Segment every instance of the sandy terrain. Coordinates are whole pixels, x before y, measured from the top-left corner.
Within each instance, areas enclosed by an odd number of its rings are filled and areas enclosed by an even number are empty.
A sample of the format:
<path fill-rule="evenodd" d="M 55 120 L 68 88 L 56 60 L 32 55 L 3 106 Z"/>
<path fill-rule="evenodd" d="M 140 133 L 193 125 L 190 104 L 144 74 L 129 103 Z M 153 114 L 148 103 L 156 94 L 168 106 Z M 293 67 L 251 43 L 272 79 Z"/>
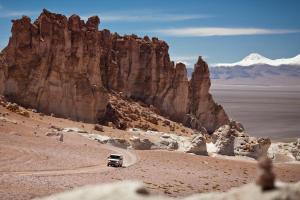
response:
<path fill-rule="evenodd" d="M 0 115 L 5 114 L 6 121 L 0 120 L 0 199 L 29 199 L 67 190 L 83 185 L 132 179 L 144 182 L 152 193 L 164 193 L 171 196 L 184 196 L 193 193 L 211 191 L 225 191 L 232 187 L 241 185 L 254 180 L 256 175 L 256 163 L 203 156 L 197 156 L 178 152 L 158 151 L 130 151 L 101 144 L 71 132 L 64 134 L 64 142 L 58 141 L 58 136 L 44 136 L 49 131 L 51 125 L 62 127 L 77 127 L 88 131 L 92 131 L 93 125 L 47 116 L 42 116 L 37 113 L 30 112 L 30 119 L 9 111 L 0 106 Z M 279 180 L 292 182 L 300 180 L 300 166 L 293 164 L 276 164 L 275 169 Z M 123 153 L 125 158 L 125 168 L 106 167 L 106 156 L 112 152 Z M 105 134 L 128 138 L 130 133 L 110 128 L 105 126 Z"/>
<path fill-rule="evenodd" d="M 267 136 L 274 140 L 280 140 L 290 138 L 300 137 L 300 86 L 284 86 L 240 85 L 218 85 L 213 82 L 211 91 L 215 99 L 218 103 L 222 104 L 228 114 L 234 119 L 236 119 L 243 124 L 250 135 L 257 136 Z"/>

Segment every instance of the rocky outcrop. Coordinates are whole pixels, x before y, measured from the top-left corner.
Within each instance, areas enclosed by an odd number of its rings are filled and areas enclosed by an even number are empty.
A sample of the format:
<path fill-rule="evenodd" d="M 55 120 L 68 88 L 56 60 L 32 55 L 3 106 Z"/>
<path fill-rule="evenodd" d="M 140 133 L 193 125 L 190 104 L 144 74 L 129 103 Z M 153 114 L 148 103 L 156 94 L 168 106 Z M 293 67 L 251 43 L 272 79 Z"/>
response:
<path fill-rule="evenodd" d="M 159 149 L 172 150 L 176 150 L 179 148 L 178 141 L 174 138 L 169 135 L 169 134 L 165 134 L 161 136 L 158 142 L 154 143 L 154 146 L 153 144 L 152 149 Z"/>
<path fill-rule="evenodd" d="M 211 136 L 212 141 L 215 145 L 217 149 L 216 153 L 224 155 L 228 155 L 230 156 L 237 155 L 250 157 L 256 159 L 262 157 L 267 156 L 269 147 L 271 146 L 271 140 L 268 138 L 259 138 L 251 137 L 244 132 L 243 126 L 239 123 L 235 121 L 232 121 L 227 125 L 222 126 L 214 132 Z"/>
<path fill-rule="evenodd" d="M 112 34 L 107 30 L 98 31 L 100 19 L 95 16 L 88 19 L 86 23 L 76 15 L 69 17 L 44 11 L 33 24 L 28 16 L 18 20 L 13 20 L 12 35 L 8 45 L 2 52 L 0 56 L 0 93 L 5 95 L 10 100 L 26 107 L 31 107 L 48 114 L 53 113 L 58 116 L 67 117 L 77 120 L 92 122 L 113 122 L 117 128 L 126 129 L 128 124 L 119 115 L 116 108 L 109 104 L 108 94 L 113 91 L 121 92 L 125 97 L 153 106 L 162 114 L 177 122 L 181 122 L 190 127 L 197 129 L 205 127 L 210 134 L 220 126 L 229 123 L 228 117 L 222 107 L 214 102 L 209 92 L 210 83 L 208 65 L 199 57 L 190 82 L 188 79 L 185 65 L 181 63 L 175 64 L 169 58 L 167 43 L 156 38 L 150 40 L 147 36 L 140 38 L 135 35 L 120 36 L 116 33 Z M 112 120 L 107 116 L 114 116 Z"/>
<path fill-rule="evenodd" d="M 269 149 L 268 153 L 269 157 L 273 158 L 275 162 L 276 161 L 283 162 L 296 161 L 300 161 L 300 138 L 297 138 L 294 142 L 286 143 L 272 143 L 270 148 Z"/>
<path fill-rule="evenodd" d="M 213 133 L 215 139 L 215 143 L 216 147 L 217 148 L 216 153 L 223 155 L 227 155 L 232 156 L 234 155 L 234 142 L 235 138 L 234 135 L 233 135 L 229 125 L 225 125 L 221 127 L 217 130 L 217 131 Z"/>
<path fill-rule="evenodd" d="M 101 80 L 100 63 L 100 51 L 98 31 L 99 18 L 95 17 L 90 18 L 86 25 L 77 15 L 72 15 L 69 19 L 62 15 L 54 14 L 45 10 L 33 24 L 29 18 L 25 16 L 17 20 L 13 20 L 12 33 L 8 46 L 4 49 L 1 56 L 0 77 L 2 81 L 0 92 L 10 100 L 26 107 L 31 107 L 48 114 L 54 113 L 58 116 L 69 117 L 76 120 L 87 121 L 95 121 L 104 114 L 107 103 L 107 93 L 104 88 Z"/>
<path fill-rule="evenodd" d="M 112 200 L 116 199 L 131 200 L 171 200 L 175 198 L 151 194 L 141 183 L 129 181 L 123 181 L 119 182 L 93 186 L 87 186 L 75 189 L 74 190 L 52 195 L 52 196 L 41 198 L 41 200 L 79 200 L 83 199 L 88 200 Z M 275 190 L 271 190 L 267 192 L 263 191 L 259 185 L 253 184 L 247 184 L 243 186 L 231 189 L 227 192 L 216 192 L 195 194 L 187 197 L 182 197 L 177 199 L 186 200 L 208 200 L 212 199 L 217 200 L 232 199 L 247 200 L 252 199 L 275 200 L 298 200 L 300 195 L 300 182 L 294 183 L 277 185 Z"/>
<path fill-rule="evenodd" d="M 202 126 L 205 127 L 208 132 L 211 133 L 217 128 L 224 124 L 228 124 L 229 120 L 224 110 L 221 105 L 216 104 L 213 100 L 212 96 L 209 92 L 210 84 L 211 86 L 209 70 L 207 63 L 203 61 L 201 57 L 199 57 L 197 63 L 195 64 L 194 71 L 191 78 L 189 86 L 188 99 L 189 99 L 187 109 L 187 115 L 185 115 L 184 123 L 188 126 L 199 130 Z"/>

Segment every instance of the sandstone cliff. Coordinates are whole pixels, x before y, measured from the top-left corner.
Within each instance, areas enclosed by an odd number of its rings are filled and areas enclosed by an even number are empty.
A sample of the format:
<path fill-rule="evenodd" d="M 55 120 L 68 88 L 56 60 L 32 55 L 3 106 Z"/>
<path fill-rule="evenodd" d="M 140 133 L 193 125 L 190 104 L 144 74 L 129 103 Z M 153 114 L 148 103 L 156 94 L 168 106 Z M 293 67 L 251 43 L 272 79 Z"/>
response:
<path fill-rule="evenodd" d="M 76 15 L 69 17 L 70 18 L 44 10 L 34 23 L 27 17 L 17 20 L 13 20 L 12 33 L 8 46 L 2 52 L 0 58 L 0 94 L 4 94 L 7 98 L 24 106 L 35 108 L 40 111 L 78 120 L 93 122 L 101 121 L 106 114 L 106 109 L 109 104 L 108 95 L 111 91 L 116 91 L 127 97 L 156 107 L 162 115 L 167 116 L 174 121 L 181 122 L 190 127 L 197 129 L 204 127 L 210 132 L 222 125 L 229 123 L 229 119 L 221 106 L 216 104 L 209 93 L 210 82 L 208 66 L 200 57 L 195 67 L 192 78 L 189 82 L 185 65 L 181 63 L 175 65 L 170 59 L 166 42 L 154 38 L 150 40 L 147 36 L 140 38 L 134 35 L 126 36 L 120 36 L 116 33 L 112 34 L 107 30 L 98 31 L 99 18 L 95 16 L 88 19 L 86 23 Z"/>

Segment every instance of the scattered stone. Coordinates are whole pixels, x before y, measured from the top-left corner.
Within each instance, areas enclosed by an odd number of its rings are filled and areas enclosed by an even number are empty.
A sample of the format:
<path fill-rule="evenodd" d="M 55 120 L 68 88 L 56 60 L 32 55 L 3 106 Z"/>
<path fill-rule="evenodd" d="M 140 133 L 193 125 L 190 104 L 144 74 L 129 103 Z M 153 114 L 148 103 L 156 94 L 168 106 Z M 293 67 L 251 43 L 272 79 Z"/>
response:
<path fill-rule="evenodd" d="M 19 112 L 19 114 L 28 118 L 30 117 L 30 115 L 28 111 L 24 110 L 23 110 Z"/>
<path fill-rule="evenodd" d="M 62 135 L 58 132 L 46 132 L 45 135 L 46 136 L 50 137 L 53 136 L 57 136 Z"/>
<path fill-rule="evenodd" d="M 50 125 L 49 128 L 49 129 L 53 129 L 58 131 L 62 131 L 63 129 L 59 127 L 54 125 Z"/>
<path fill-rule="evenodd" d="M 64 134 L 60 134 L 59 137 L 59 141 L 62 142 L 64 141 Z"/>
<path fill-rule="evenodd" d="M 104 132 L 104 129 L 102 125 L 96 124 L 95 123 L 94 130 L 102 132 Z"/>
<path fill-rule="evenodd" d="M 112 122 L 108 122 L 107 126 L 108 124 L 108 127 L 114 128 L 114 124 Z"/>
<path fill-rule="evenodd" d="M 89 133 L 87 131 L 80 129 L 76 127 L 67 127 L 69 128 L 64 128 L 63 127 L 62 132 L 70 132 L 85 133 Z"/>

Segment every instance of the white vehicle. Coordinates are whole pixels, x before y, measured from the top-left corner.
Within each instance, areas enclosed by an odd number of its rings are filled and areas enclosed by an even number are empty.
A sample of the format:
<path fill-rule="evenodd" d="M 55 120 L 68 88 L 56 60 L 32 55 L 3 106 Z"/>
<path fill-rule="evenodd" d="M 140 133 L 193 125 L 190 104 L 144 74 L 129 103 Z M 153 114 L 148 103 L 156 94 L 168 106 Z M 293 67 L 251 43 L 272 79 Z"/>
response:
<path fill-rule="evenodd" d="M 122 167 L 123 163 L 123 156 L 119 154 L 111 154 L 108 158 L 107 166 L 120 167 Z"/>

